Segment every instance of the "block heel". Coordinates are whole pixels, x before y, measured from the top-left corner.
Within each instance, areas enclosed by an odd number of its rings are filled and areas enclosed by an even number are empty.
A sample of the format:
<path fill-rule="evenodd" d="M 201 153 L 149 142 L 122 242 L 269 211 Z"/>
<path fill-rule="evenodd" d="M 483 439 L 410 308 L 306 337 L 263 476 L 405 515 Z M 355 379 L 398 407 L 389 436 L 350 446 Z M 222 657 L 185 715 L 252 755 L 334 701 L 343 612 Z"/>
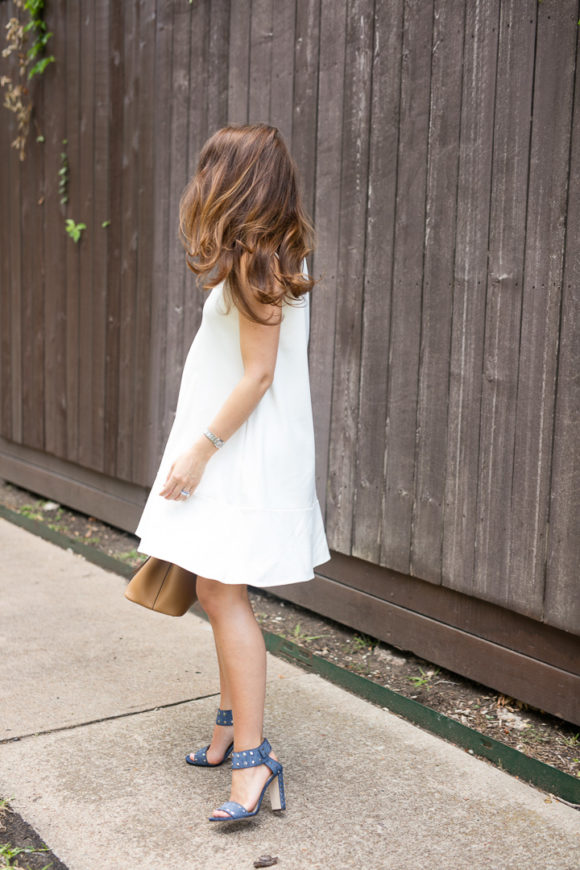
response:
<path fill-rule="evenodd" d="M 283 798 L 284 794 L 283 775 L 282 771 L 272 779 L 269 792 L 271 807 L 273 811 L 285 810 L 285 801 Z"/>

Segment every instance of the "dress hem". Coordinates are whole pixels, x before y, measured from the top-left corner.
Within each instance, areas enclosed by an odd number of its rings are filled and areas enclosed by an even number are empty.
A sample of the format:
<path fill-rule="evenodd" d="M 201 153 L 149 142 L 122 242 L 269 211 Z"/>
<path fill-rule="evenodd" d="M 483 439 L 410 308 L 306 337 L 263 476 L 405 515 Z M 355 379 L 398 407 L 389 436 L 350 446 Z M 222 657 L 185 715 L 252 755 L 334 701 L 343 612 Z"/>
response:
<path fill-rule="evenodd" d="M 314 563 L 311 576 L 287 579 L 282 579 L 268 580 L 268 582 L 258 582 L 256 578 L 252 580 L 242 581 L 235 579 L 231 579 L 224 577 L 213 576 L 214 572 L 203 570 L 195 570 L 189 562 L 188 566 L 181 563 L 185 560 L 176 560 L 175 557 L 170 557 L 163 547 L 145 547 L 140 544 L 137 548 L 137 552 L 150 556 L 172 562 L 179 565 L 197 576 L 200 576 L 215 580 L 226 585 L 247 585 L 258 589 L 262 588 L 266 589 L 286 585 L 291 585 L 305 582 L 309 582 L 315 578 L 314 568 L 331 560 L 330 553 L 327 558 L 318 560 Z"/>
<path fill-rule="evenodd" d="M 240 584 L 263 587 L 306 582 L 314 578 L 314 567 L 331 559 L 317 498 L 308 509 L 271 511 L 266 509 L 239 510 L 216 500 L 191 497 L 185 502 L 169 501 L 160 497 L 150 498 L 135 533 L 139 540 L 138 551 L 179 565 L 189 571 L 228 584 Z"/>

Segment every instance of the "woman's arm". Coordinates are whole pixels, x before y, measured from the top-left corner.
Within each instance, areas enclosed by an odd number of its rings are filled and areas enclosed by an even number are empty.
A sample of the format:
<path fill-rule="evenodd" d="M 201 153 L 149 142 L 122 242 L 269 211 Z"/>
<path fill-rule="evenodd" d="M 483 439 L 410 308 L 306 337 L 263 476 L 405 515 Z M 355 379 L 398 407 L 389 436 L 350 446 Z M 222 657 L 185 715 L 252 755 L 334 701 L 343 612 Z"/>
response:
<path fill-rule="evenodd" d="M 213 419 L 208 424 L 209 430 L 225 441 L 245 422 L 273 381 L 279 341 L 281 314 L 280 307 L 273 305 L 266 305 L 253 300 L 254 311 L 263 319 L 271 316 L 273 325 L 263 325 L 250 320 L 239 312 L 240 347 L 244 369 L 244 374 Z M 207 462 L 218 449 L 205 435 L 201 434 L 192 446 L 178 457 L 171 467 L 166 480 L 159 494 L 167 499 L 185 500 L 180 490 L 184 489 L 190 493 L 198 486 Z"/>

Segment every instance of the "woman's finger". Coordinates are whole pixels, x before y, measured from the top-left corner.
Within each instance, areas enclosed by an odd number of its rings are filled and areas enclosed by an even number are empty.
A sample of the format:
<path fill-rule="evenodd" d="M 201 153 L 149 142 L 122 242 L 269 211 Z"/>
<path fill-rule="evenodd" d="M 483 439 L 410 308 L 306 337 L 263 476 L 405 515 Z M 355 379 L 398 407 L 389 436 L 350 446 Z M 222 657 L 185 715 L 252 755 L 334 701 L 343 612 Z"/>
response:
<path fill-rule="evenodd" d="M 180 490 L 181 488 L 177 481 L 174 480 L 173 479 L 169 497 L 175 500 L 178 500 L 180 495 Z"/>
<path fill-rule="evenodd" d="M 172 500 L 185 501 L 188 496 L 183 495 L 182 490 L 186 490 L 189 494 L 193 491 L 194 485 L 177 479 L 171 476 L 160 492 L 162 496 Z"/>
<path fill-rule="evenodd" d="M 169 492 L 170 488 L 170 482 L 172 478 L 173 470 L 176 462 L 173 462 L 169 470 L 165 481 L 159 492 L 160 495 L 165 496 Z"/>
<path fill-rule="evenodd" d="M 172 475 L 169 475 L 159 494 L 164 497 L 169 498 L 175 498 L 179 491 L 179 487 L 178 487 L 176 482 Z"/>

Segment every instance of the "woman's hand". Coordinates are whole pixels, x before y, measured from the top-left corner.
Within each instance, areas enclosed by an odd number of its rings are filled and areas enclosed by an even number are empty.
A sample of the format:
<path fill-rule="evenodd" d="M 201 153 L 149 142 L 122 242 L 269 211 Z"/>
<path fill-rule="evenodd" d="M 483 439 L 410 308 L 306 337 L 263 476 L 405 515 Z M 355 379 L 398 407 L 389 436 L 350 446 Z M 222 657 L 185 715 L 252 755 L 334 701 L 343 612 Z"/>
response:
<path fill-rule="evenodd" d="M 162 497 L 172 500 L 185 501 L 188 496 L 183 495 L 181 490 L 186 490 L 190 495 L 197 487 L 203 474 L 207 462 L 216 449 L 212 443 L 204 436 L 200 437 L 204 440 L 200 440 L 178 457 L 171 466 L 165 482 L 159 493 Z"/>

